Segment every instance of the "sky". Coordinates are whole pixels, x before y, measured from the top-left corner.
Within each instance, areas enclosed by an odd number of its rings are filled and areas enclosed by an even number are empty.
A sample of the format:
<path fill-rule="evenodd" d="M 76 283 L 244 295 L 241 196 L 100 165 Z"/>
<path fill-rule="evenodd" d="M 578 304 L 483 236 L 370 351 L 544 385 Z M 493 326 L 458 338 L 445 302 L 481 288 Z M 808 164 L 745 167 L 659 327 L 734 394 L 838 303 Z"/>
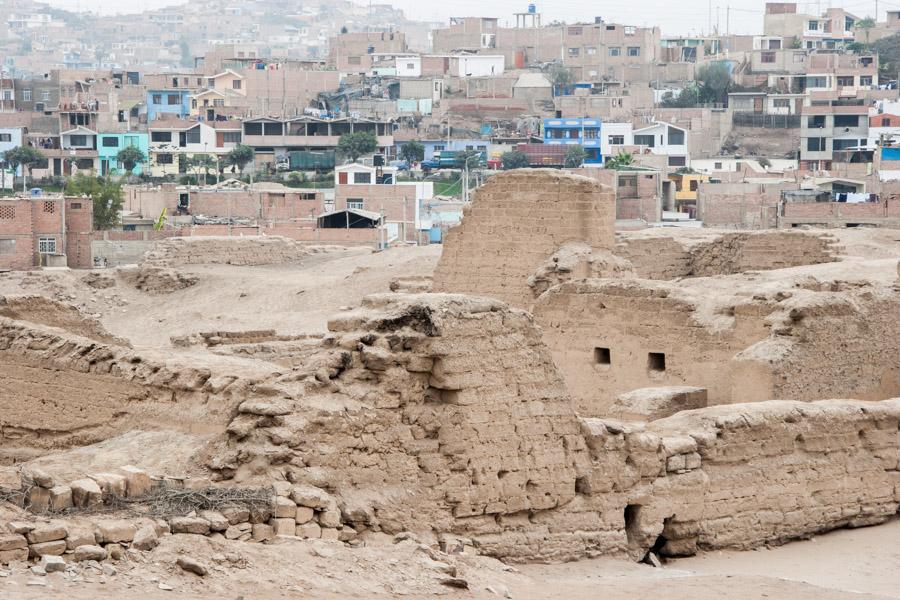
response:
<path fill-rule="evenodd" d="M 568 21 L 592 21 L 596 15 L 607 21 L 642 26 L 659 25 L 664 36 L 705 34 L 717 27 L 720 33 L 761 34 L 765 0 L 630 0 L 626 2 L 591 2 L 587 0 L 540 0 L 535 2 L 546 24 L 556 19 Z M 506 22 L 515 25 L 513 13 L 527 11 L 528 0 L 450 0 L 443 2 L 423 2 L 419 0 L 372 0 L 378 3 L 389 3 L 404 10 L 411 19 L 445 21 L 451 16 L 476 16 L 497 17 L 502 25 Z M 126 12 L 123 3 L 135 12 L 180 3 L 180 0 L 133 0 L 127 4 L 117 0 L 48 0 L 51 5 L 71 10 L 89 10 L 104 13 Z M 831 6 L 840 6 L 861 17 L 874 15 L 876 2 L 872 0 L 821 0 L 817 2 L 798 2 L 798 11 L 813 13 L 820 12 Z M 884 20 L 886 9 L 900 9 L 900 0 L 887 1 L 879 0 L 879 20 Z"/>

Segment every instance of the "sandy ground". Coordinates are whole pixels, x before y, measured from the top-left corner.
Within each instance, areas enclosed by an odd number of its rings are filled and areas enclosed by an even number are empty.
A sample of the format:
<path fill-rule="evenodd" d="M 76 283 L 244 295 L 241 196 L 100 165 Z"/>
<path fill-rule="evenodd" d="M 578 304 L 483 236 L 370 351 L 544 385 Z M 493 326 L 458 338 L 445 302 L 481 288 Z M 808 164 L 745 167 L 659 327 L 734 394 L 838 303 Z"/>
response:
<path fill-rule="evenodd" d="M 800 600 L 880 600 L 900 598 L 900 553 L 895 542 L 900 534 L 900 520 L 877 527 L 840 531 L 775 548 L 748 552 L 716 552 L 673 561 L 660 568 L 608 558 L 556 565 L 505 565 L 493 559 L 468 555 L 446 555 L 423 550 L 413 540 L 351 549 L 338 542 L 285 540 L 265 545 L 234 542 L 225 543 L 196 536 L 169 536 L 153 553 L 136 553 L 121 562 L 109 563 L 116 572 L 80 567 L 69 573 L 38 577 L 26 572 L 21 564 L 0 572 L 0 598 L 20 599 L 59 598 L 82 600 L 113 597 L 222 599 L 341 598 L 361 594 L 366 597 L 549 598 L 623 600 L 658 597 L 674 600 L 746 600 L 766 598 Z M 174 563 L 179 556 L 190 556 L 210 568 L 210 574 L 203 578 L 181 571 Z M 444 584 L 455 568 L 455 577 L 465 580 L 470 588 L 464 591 Z"/>

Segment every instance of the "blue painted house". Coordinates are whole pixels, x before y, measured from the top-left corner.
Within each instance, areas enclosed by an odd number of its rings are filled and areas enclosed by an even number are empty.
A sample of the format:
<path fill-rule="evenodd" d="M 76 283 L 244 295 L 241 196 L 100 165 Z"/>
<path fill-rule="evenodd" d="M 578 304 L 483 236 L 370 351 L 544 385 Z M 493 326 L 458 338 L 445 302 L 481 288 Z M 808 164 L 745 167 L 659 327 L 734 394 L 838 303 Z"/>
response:
<path fill-rule="evenodd" d="M 182 118 L 187 117 L 190 112 L 190 91 L 185 89 L 152 89 L 148 91 L 147 100 L 147 109 L 148 121 L 156 120 L 160 114 L 172 114 Z"/>
<path fill-rule="evenodd" d="M 104 133 L 98 134 L 97 149 L 101 175 L 125 173 L 125 166 L 119 164 L 116 157 L 119 151 L 128 146 L 134 146 L 140 149 L 149 160 L 149 133 L 129 132 L 127 133 Z M 146 166 L 146 162 L 144 165 L 137 165 L 132 172 L 136 175 L 141 174 Z"/>
<path fill-rule="evenodd" d="M 551 145 L 581 145 L 587 153 L 585 164 L 601 165 L 603 161 L 601 150 L 601 118 L 555 118 L 543 120 L 543 143 Z"/>

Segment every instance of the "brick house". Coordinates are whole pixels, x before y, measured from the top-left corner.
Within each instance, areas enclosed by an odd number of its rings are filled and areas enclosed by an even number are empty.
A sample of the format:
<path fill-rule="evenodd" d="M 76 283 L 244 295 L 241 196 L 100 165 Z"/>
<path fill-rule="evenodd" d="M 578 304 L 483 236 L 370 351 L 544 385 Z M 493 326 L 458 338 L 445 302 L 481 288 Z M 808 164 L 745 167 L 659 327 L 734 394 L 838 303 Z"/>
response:
<path fill-rule="evenodd" d="M 91 252 L 91 241 L 93 230 L 93 208 L 91 198 L 52 196 L 0 198 L 0 270 L 25 270 L 40 266 L 67 266 L 71 268 L 91 268 L 93 264 Z"/>

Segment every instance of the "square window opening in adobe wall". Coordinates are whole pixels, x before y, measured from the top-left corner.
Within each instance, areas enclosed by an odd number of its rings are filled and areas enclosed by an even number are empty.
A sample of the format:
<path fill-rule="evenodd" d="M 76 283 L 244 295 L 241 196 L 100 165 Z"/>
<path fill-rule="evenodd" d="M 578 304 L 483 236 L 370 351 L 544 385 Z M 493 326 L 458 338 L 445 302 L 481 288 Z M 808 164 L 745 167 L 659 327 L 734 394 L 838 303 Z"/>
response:
<path fill-rule="evenodd" d="M 648 371 L 663 372 L 666 370 L 666 357 L 664 353 L 650 352 L 648 355 Z"/>
<path fill-rule="evenodd" d="M 594 360 L 595 364 L 607 365 L 611 365 L 611 353 L 609 348 L 603 347 L 594 347 Z"/>

